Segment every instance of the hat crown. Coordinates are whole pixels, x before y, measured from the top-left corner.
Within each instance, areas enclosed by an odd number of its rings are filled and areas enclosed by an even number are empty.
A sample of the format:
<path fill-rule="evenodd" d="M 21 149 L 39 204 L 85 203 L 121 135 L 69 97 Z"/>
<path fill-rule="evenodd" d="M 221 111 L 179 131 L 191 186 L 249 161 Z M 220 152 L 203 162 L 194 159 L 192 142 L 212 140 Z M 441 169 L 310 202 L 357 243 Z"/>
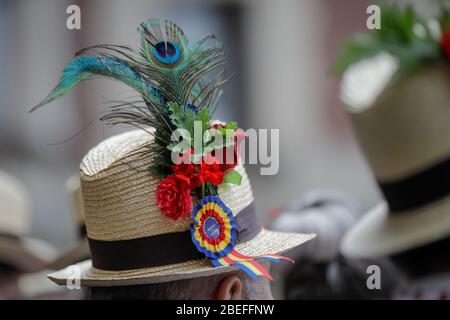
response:
<path fill-rule="evenodd" d="M 381 93 L 370 107 L 362 110 L 348 109 L 356 134 L 377 179 L 382 182 L 390 182 L 409 176 L 447 159 L 450 154 L 450 128 L 448 120 L 450 119 L 450 66 L 446 64 L 438 64 L 418 71 L 407 78 L 393 79 Z"/>
<path fill-rule="evenodd" d="M 108 241 L 134 239 L 167 233 L 178 232 L 188 230 L 192 219 L 180 219 L 173 221 L 164 216 L 155 202 L 155 192 L 160 179 L 148 171 L 148 167 L 152 164 L 152 154 L 142 152 L 145 145 L 152 141 L 153 137 L 150 133 L 143 130 L 135 130 L 118 135 L 105 140 L 88 152 L 80 165 L 81 173 L 80 178 L 85 211 L 86 228 L 88 237 L 92 239 Z M 235 168 L 242 176 L 241 185 L 223 185 L 219 187 L 219 195 L 222 200 L 232 211 L 235 216 L 243 209 L 253 202 L 253 196 L 249 180 L 243 167 L 241 163 Z"/>

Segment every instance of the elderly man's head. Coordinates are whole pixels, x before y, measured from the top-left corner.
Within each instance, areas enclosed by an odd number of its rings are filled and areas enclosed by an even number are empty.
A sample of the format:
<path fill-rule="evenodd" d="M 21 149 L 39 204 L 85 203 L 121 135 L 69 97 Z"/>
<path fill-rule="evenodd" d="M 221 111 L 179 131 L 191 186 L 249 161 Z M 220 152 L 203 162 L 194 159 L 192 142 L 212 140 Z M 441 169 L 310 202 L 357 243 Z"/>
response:
<path fill-rule="evenodd" d="M 138 285 L 114 287 L 93 287 L 89 288 L 89 295 L 91 299 L 98 300 L 133 299 L 164 300 L 168 299 L 179 300 L 186 300 L 195 299 L 202 300 L 206 299 L 217 300 L 239 300 L 244 299 L 257 300 L 272 299 L 272 295 L 269 281 L 266 278 L 260 277 L 255 280 L 251 279 L 247 274 L 241 271 L 226 273 L 206 277 L 175 281 L 157 284 Z M 268 270 L 270 263 L 263 263 Z"/>

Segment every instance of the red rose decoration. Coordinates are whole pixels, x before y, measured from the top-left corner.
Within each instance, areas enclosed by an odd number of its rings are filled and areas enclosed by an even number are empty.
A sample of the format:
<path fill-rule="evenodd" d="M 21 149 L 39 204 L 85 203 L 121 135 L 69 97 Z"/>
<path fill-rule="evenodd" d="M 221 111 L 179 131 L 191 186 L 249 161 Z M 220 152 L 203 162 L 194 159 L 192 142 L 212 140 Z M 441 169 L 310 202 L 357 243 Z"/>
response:
<path fill-rule="evenodd" d="M 441 45 L 445 55 L 450 59 L 450 29 L 445 32 L 444 33 L 442 38 Z"/>
<path fill-rule="evenodd" d="M 219 185 L 223 182 L 223 178 L 226 170 L 223 170 L 223 167 L 219 164 L 217 160 L 213 155 L 209 154 L 204 157 L 201 164 L 191 164 L 182 163 L 171 167 L 174 174 L 180 177 L 184 177 L 188 182 L 189 187 L 192 189 L 199 187 L 205 182 L 210 183 L 214 185 Z"/>
<path fill-rule="evenodd" d="M 218 185 L 222 184 L 225 173 L 226 172 L 222 170 L 223 168 L 212 154 L 208 154 L 202 159 L 202 163 L 200 166 L 200 173 L 204 181 L 210 183 L 214 185 Z"/>
<path fill-rule="evenodd" d="M 174 174 L 185 177 L 189 180 L 189 185 L 191 189 L 193 189 L 199 187 L 204 183 L 203 178 L 196 168 L 199 166 L 191 163 L 180 163 L 182 164 L 174 165 L 171 167 Z"/>
<path fill-rule="evenodd" d="M 193 159 L 191 158 L 194 152 L 192 148 L 186 152 L 178 157 L 177 163 L 180 164 L 172 165 L 171 168 L 173 173 L 179 175 L 183 176 L 189 180 L 189 184 L 191 189 L 199 187 L 204 183 L 203 179 L 198 169 L 199 165 L 192 163 Z"/>
<path fill-rule="evenodd" d="M 204 183 L 209 183 L 217 186 L 223 183 L 225 173 L 230 169 L 235 168 L 239 160 L 240 143 L 245 139 L 245 132 L 241 129 L 236 129 L 234 133 L 230 138 L 234 142 L 231 146 L 215 150 L 203 157 L 200 164 L 189 162 L 193 161 L 192 156 L 195 150 L 191 149 L 178 156 L 177 164 L 171 166 L 172 172 L 177 176 L 185 178 L 190 189 L 194 189 L 199 187 Z M 212 127 L 216 129 L 220 126 L 225 127 L 221 124 L 215 124 Z"/>
<path fill-rule="evenodd" d="M 175 221 L 180 218 L 185 218 L 189 217 L 192 211 L 193 207 L 192 199 L 190 193 L 189 179 L 181 175 L 171 175 L 161 180 L 156 192 L 156 203 L 161 210 L 162 213 L 167 217 Z"/>
<path fill-rule="evenodd" d="M 215 123 L 213 123 L 211 127 L 214 129 L 218 129 L 219 127 L 219 126 L 223 128 L 227 127 L 226 126 L 226 124 L 225 123 L 217 122 Z"/>

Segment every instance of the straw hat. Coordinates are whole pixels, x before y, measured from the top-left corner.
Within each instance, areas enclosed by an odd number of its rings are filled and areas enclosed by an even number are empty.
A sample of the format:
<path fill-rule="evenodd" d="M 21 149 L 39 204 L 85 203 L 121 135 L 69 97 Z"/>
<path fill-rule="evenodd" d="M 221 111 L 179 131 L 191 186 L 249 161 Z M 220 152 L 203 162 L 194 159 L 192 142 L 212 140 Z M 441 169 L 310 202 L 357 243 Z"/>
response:
<path fill-rule="evenodd" d="M 56 252 L 51 246 L 41 240 L 25 237 L 30 228 L 31 220 L 30 203 L 27 192 L 21 183 L 14 177 L 0 170 L 0 264 L 4 264 L 13 267 L 19 271 L 28 272 L 39 270 L 55 257 Z"/>
<path fill-rule="evenodd" d="M 86 235 L 85 219 L 83 201 L 81 192 L 80 177 L 78 173 L 68 178 L 66 182 L 66 189 L 72 199 L 73 208 L 72 212 L 74 213 L 79 239 L 77 244 L 62 254 L 57 259 L 47 266 L 50 269 L 57 270 L 69 265 L 86 260 L 90 257 L 89 247 Z"/>
<path fill-rule="evenodd" d="M 155 203 L 155 190 L 160 180 L 147 171 L 152 155 L 143 156 L 138 154 L 140 148 L 151 140 L 152 136 L 144 131 L 139 130 L 121 134 L 105 140 L 87 154 L 81 164 L 81 181 L 86 220 L 87 234 L 90 244 L 92 259 L 48 275 L 51 280 L 63 285 L 79 276 L 82 286 L 105 286 L 128 285 L 164 282 L 206 276 L 235 270 L 235 267 L 213 267 L 211 263 L 200 254 L 192 256 L 190 254 L 196 251 L 194 245 L 186 235 L 189 231 L 191 219 L 170 220 L 161 214 Z M 255 224 L 247 227 L 249 232 L 257 231 L 250 240 L 236 244 L 236 249 L 243 254 L 254 255 L 284 252 L 313 238 L 313 234 L 278 233 L 265 230 Z M 253 219 L 253 196 L 249 180 L 242 165 L 238 165 L 236 169 L 243 177 L 240 185 L 229 185 L 219 187 L 219 197 L 231 210 L 239 225 L 239 216 Z M 175 248 L 176 253 L 172 258 L 166 254 L 169 249 L 168 241 L 173 241 L 173 236 L 178 238 Z M 148 240 L 160 242 L 158 246 L 148 247 Z M 154 261 L 159 257 L 171 262 Z"/>
<path fill-rule="evenodd" d="M 348 108 L 348 112 L 361 146 L 386 201 L 372 209 L 351 229 L 342 242 L 341 250 L 344 255 L 354 258 L 387 256 L 398 253 L 442 239 L 450 235 L 450 125 L 450 65 L 446 63 L 430 65 L 414 73 L 406 78 L 397 76 L 398 61 L 391 55 L 384 53 L 353 66 L 344 75 L 342 86 L 342 97 Z"/>

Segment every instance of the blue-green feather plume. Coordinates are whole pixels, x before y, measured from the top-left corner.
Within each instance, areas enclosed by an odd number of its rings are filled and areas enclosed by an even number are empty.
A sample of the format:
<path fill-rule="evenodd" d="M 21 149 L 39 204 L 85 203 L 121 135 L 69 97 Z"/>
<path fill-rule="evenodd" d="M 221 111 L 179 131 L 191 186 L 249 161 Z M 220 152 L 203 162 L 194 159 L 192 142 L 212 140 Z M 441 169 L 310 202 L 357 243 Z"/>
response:
<path fill-rule="evenodd" d="M 126 84 L 136 90 L 142 98 L 141 102 L 120 101 L 99 119 L 111 125 L 122 124 L 129 124 L 140 127 L 150 127 L 154 128 L 155 141 L 161 145 L 166 145 L 170 138 L 172 132 L 175 128 L 170 119 L 171 115 L 167 103 L 171 102 L 188 109 L 199 111 L 202 107 L 209 110 L 208 114 L 212 116 L 222 92 L 221 87 L 225 80 L 226 57 L 222 50 L 222 45 L 210 34 L 192 45 L 188 44 L 183 32 L 176 24 L 168 20 L 151 19 L 139 26 L 138 30 L 141 34 L 142 40 L 142 45 L 138 53 L 125 46 L 109 45 L 96 45 L 79 51 L 65 68 L 58 84 L 44 100 L 34 107 L 31 112 L 65 94 L 81 81 L 97 75 L 114 79 Z"/>
<path fill-rule="evenodd" d="M 223 52 L 221 43 L 210 34 L 192 45 L 188 44 L 183 32 L 176 24 L 168 20 L 150 19 L 147 23 L 142 23 L 138 29 L 141 34 L 142 44 L 140 54 L 144 62 L 141 72 L 156 82 L 168 101 L 172 101 L 182 105 L 190 104 L 211 109 L 214 109 L 221 92 L 220 88 L 225 81 L 224 72 L 227 60 Z M 215 77 L 210 75 L 216 71 Z"/>
<path fill-rule="evenodd" d="M 48 103 L 65 94 L 69 91 L 82 80 L 90 78 L 95 75 L 109 77 L 122 82 L 137 90 L 141 94 L 148 99 L 157 103 L 163 103 L 163 98 L 156 87 L 150 84 L 144 79 L 140 73 L 135 70 L 125 61 L 115 57 L 101 56 L 103 57 L 89 56 L 77 56 L 65 68 L 58 84 L 45 99 L 33 108 L 32 111 Z"/>

